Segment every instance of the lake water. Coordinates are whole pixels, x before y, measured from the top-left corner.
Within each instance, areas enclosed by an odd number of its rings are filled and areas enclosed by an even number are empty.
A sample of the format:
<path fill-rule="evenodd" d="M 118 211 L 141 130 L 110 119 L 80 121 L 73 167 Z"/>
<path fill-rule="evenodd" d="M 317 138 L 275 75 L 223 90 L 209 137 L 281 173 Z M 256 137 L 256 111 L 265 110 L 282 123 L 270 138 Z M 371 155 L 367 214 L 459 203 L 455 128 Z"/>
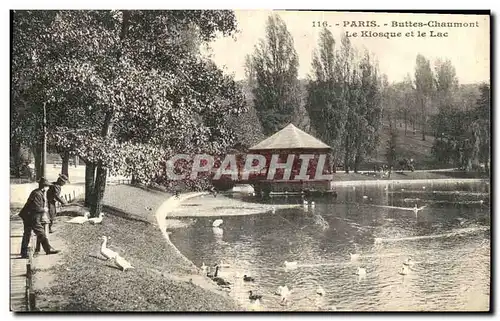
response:
<path fill-rule="evenodd" d="M 263 309 L 297 311 L 316 310 L 359 311 L 475 311 L 489 309 L 490 279 L 490 200 L 488 183 L 466 184 L 446 184 L 408 185 L 402 184 L 383 186 L 337 188 L 338 197 L 309 199 L 316 205 L 247 216 L 231 216 L 223 218 L 224 222 L 220 229 L 212 229 L 211 222 L 218 217 L 199 218 L 188 228 L 173 230 L 171 240 L 181 252 L 198 266 L 222 262 L 221 276 L 233 284 L 229 294 L 241 302 L 249 302 L 248 290 L 263 295 L 260 305 Z M 274 294 L 281 284 L 293 290 L 286 305 L 280 304 L 280 297 Z M 267 203 L 303 203 L 301 198 L 272 197 Z M 414 262 L 405 276 L 398 273 L 408 256 Z M 427 206 L 416 214 L 412 211 L 389 207 L 415 207 Z M 297 261 L 296 269 L 285 269 L 284 261 Z M 244 282 L 241 277 L 245 274 L 255 277 L 255 282 Z M 358 266 L 366 269 L 366 277 L 356 275 Z M 316 294 L 319 285 L 326 291 L 323 296 Z M 358 260 L 351 260 L 350 253 L 360 254 Z M 253 202 L 258 202 L 253 198 L 247 198 Z"/>

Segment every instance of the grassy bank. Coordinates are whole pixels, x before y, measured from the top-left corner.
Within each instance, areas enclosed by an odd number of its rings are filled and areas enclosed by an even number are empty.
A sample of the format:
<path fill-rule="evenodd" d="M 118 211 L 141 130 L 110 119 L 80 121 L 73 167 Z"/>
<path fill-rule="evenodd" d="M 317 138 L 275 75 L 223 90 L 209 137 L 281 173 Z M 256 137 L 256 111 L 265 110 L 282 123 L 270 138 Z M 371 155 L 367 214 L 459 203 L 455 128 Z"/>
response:
<path fill-rule="evenodd" d="M 179 256 L 177 252 L 165 241 L 160 230 L 146 221 L 142 222 L 112 215 L 105 216 L 102 225 L 80 225 L 64 223 L 70 216 L 78 215 L 78 207 L 72 206 L 65 209 L 57 218 L 57 232 L 51 235 L 51 240 L 64 251 L 56 256 L 39 255 L 35 262 L 35 288 L 37 292 L 37 307 L 43 311 L 230 311 L 241 310 L 236 303 L 222 292 L 197 286 L 191 281 L 199 279 Z M 142 206 L 155 207 L 152 211 L 146 210 L 133 214 L 144 217 L 148 221 L 154 217 L 154 211 L 168 196 L 128 186 L 109 186 L 105 203 L 114 207 L 138 211 Z M 100 237 L 104 235 L 111 237 L 108 247 L 118 252 L 133 264 L 135 269 L 123 272 L 116 268 L 112 262 L 104 261 L 100 254 Z"/>

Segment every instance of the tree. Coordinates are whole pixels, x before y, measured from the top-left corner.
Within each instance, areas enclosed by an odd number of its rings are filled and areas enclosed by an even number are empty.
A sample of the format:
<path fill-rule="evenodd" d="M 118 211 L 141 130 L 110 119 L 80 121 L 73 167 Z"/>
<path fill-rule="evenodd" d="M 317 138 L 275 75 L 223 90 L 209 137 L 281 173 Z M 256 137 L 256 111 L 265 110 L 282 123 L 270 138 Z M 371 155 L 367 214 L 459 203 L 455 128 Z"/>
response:
<path fill-rule="evenodd" d="M 251 65 L 254 69 L 255 77 L 255 86 L 253 89 L 254 101 L 254 105 L 258 113 L 264 130 L 264 134 L 268 135 L 281 129 L 292 120 L 293 114 L 300 104 L 300 95 L 297 78 L 298 72 L 298 57 L 294 47 L 293 39 L 284 22 L 278 15 L 273 15 L 268 18 L 266 26 L 266 39 L 261 39 L 254 52 Z"/>
<path fill-rule="evenodd" d="M 480 86 L 481 94 L 474 109 L 469 110 L 449 109 L 441 110 L 439 114 L 434 118 L 433 123 L 436 139 L 433 145 L 432 150 L 433 155 L 437 161 L 444 163 L 450 163 L 463 169 L 470 170 L 479 168 L 479 164 L 482 163 L 489 168 L 490 158 L 490 100 L 489 85 L 484 84 Z"/>
<path fill-rule="evenodd" d="M 456 71 L 450 60 L 442 60 L 438 59 L 435 65 L 435 100 L 438 106 L 438 110 L 454 108 L 453 103 L 453 94 L 455 94 L 458 88 L 458 80 L 456 76 Z"/>
<path fill-rule="evenodd" d="M 381 104 L 382 92 L 381 88 L 382 84 L 378 74 L 378 68 L 369 53 L 365 52 L 364 56 L 359 65 L 360 82 L 358 106 L 357 110 L 358 120 L 358 127 L 356 133 L 356 153 L 354 163 L 354 171 L 357 172 L 360 164 L 366 156 L 371 154 L 376 148 L 379 143 L 379 129 L 381 125 L 381 117 L 382 111 Z"/>
<path fill-rule="evenodd" d="M 39 38 L 45 40 L 39 59 L 44 67 L 40 72 L 45 83 L 40 81 L 29 87 L 36 93 L 44 93 L 52 104 L 66 112 L 81 116 L 64 128 L 52 126 L 51 139 L 53 143 L 70 148 L 86 162 L 86 193 L 93 217 L 101 211 L 108 173 L 122 173 L 135 175 L 144 183 L 154 178 L 161 169 L 161 161 L 179 151 L 189 152 L 222 150 L 233 142 L 233 133 L 225 125 L 222 115 L 238 114 L 244 105 L 243 96 L 232 79 L 224 74 L 210 61 L 200 56 L 192 36 L 184 37 L 185 33 L 192 34 L 195 29 L 197 39 L 208 43 L 219 31 L 226 35 L 235 31 L 235 19 L 232 11 L 57 11 Z M 28 27 L 20 29 L 29 39 L 31 30 L 39 27 L 28 24 L 34 19 L 26 19 Z"/>
<path fill-rule="evenodd" d="M 340 63 L 337 59 L 335 51 L 335 41 L 331 32 L 326 28 L 321 31 L 318 47 L 313 53 L 312 68 L 313 72 L 306 88 L 307 92 L 306 107 L 311 123 L 315 130 L 318 137 L 332 147 L 333 159 L 337 164 L 343 156 L 345 124 L 347 119 L 345 96 L 346 87 L 343 81 L 342 68 Z"/>
<path fill-rule="evenodd" d="M 418 54 L 416 59 L 415 76 L 415 86 L 417 98 L 421 109 L 421 118 L 422 140 L 426 141 L 425 140 L 427 116 L 427 111 L 429 104 L 431 98 L 433 93 L 434 87 L 434 78 L 432 70 L 430 66 L 430 62 L 422 54 Z"/>

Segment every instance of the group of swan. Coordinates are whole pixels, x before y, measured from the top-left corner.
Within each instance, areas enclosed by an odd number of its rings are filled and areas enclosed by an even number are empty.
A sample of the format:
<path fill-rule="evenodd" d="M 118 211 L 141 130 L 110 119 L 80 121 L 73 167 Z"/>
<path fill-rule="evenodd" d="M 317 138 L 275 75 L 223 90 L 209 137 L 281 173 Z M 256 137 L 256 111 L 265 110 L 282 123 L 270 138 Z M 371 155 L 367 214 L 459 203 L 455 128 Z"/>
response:
<path fill-rule="evenodd" d="M 315 203 L 316 202 L 312 201 L 310 203 L 306 200 L 303 200 L 303 206 L 306 207 L 309 205 L 312 209 L 313 208 L 315 207 Z"/>
<path fill-rule="evenodd" d="M 102 236 L 102 241 L 100 253 L 103 256 L 108 260 L 113 260 L 114 263 L 123 271 L 134 268 L 127 260 L 122 257 L 116 252 L 108 248 L 107 249 L 107 245 L 108 237 L 104 236 Z"/>
<path fill-rule="evenodd" d="M 66 223 L 79 224 L 83 224 L 87 222 L 91 223 L 92 224 L 98 224 L 102 223 L 102 222 L 104 215 L 103 213 L 100 213 L 98 217 L 90 218 L 89 219 L 90 213 L 86 211 L 83 216 L 79 216 L 66 221 Z"/>

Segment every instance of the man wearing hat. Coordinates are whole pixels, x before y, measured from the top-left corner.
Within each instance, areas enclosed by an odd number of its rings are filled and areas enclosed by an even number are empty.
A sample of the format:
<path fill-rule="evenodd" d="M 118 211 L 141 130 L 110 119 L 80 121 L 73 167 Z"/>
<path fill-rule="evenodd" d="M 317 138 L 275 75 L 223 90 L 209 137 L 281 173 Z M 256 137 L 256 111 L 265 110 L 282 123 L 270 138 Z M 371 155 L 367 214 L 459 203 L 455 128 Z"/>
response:
<path fill-rule="evenodd" d="M 64 174 L 60 174 L 56 182 L 52 183 L 48 190 L 47 195 L 49 210 L 50 221 L 49 226 L 49 233 L 53 233 L 52 226 L 53 226 L 57 211 L 56 208 L 56 202 L 62 203 L 60 204 L 65 205 L 68 203 L 60 197 L 61 187 L 65 185 L 68 181 L 68 177 Z"/>
<path fill-rule="evenodd" d="M 49 188 L 47 192 L 48 208 L 48 217 L 43 217 L 41 224 L 44 228 L 47 223 L 49 228 L 49 233 L 53 233 L 52 227 L 57 213 L 56 202 L 59 202 L 64 205 L 68 203 L 60 197 L 61 187 L 68 182 L 68 177 L 63 174 L 59 174 L 57 181 L 52 183 Z M 37 239 L 37 243 L 35 249 L 36 256 L 40 250 L 41 240 Z"/>
<path fill-rule="evenodd" d="M 24 230 L 21 247 L 21 257 L 27 258 L 28 247 L 31 235 L 31 230 L 35 233 L 43 248 L 47 255 L 60 253 L 58 251 L 53 249 L 50 245 L 49 241 L 46 236 L 42 223 L 42 218 L 48 211 L 48 203 L 46 194 L 51 184 L 44 178 L 41 178 L 39 182 L 39 187 L 32 191 L 25 205 L 20 212 L 19 215 L 23 220 Z"/>

